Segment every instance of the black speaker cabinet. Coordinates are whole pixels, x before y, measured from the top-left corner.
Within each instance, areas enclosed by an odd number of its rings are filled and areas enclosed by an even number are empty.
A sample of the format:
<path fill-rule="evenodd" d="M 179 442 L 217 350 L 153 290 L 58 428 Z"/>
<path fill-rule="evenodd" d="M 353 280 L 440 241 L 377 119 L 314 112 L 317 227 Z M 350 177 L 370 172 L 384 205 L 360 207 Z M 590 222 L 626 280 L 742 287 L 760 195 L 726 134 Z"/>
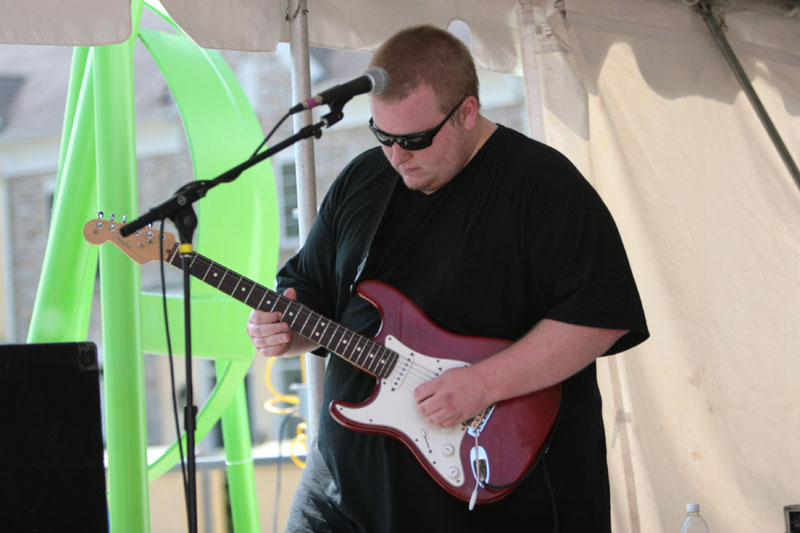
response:
<path fill-rule="evenodd" d="M 789 505 L 784 507 L 784 510 L 786 522 L 786 533 L 800 533 L 800 505 Z"/>
<path fill-rule="evenodd" d="M 0 345 L 0 458 L 0 530 L 27 532 L 77 531 L 90 532 L 108 531 L 108 522 L 101 422 L 99 374 L 95 344 L 84 343 Z"/>

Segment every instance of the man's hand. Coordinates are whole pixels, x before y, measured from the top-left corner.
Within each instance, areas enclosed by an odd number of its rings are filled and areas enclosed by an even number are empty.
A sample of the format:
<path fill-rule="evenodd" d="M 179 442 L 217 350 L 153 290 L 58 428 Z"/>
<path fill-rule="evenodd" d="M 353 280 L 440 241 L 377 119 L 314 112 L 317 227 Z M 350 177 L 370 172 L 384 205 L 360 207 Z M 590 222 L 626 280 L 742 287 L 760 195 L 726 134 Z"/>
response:
<path fill-rule="evenodd" d="M 470 366 L 450 369 L 437 378 L 421 385 L 414 391 L 419 411 L 430 423 L 442 427 L 451 427 L 468 420 L 492 404 L 506 399 L 524 395 L 560 383 L 581 370 L 608 350 L 627 330 L 606 329 L 565 323 L 549 319 L 543 319 L 530 331 L 520 339 L 499 352 Z"/>
<path fill-rule="evenodd" d="M 262 355 L 271 357 L 285 355 L 291 347 L 294 335 L 286 322 L 281 322 L 281 312 L 267 312 L 253 309 L 248 320 L 247 331 L 252 343 Z M 296 300 L 296 291 L 290 287 L 284 292 L 284 296 L 291 300 Z"/>
<path fill-rule="evenodd" d="M 440 376 L 417 387 L 414 393 L 418 406 L 419 411 L 430 423 L 443 428 L 455 426 L 468 420 L 482 411 L 491 403 L 485 399 L 483 384 L 471 367 L 452 368 Z"/>

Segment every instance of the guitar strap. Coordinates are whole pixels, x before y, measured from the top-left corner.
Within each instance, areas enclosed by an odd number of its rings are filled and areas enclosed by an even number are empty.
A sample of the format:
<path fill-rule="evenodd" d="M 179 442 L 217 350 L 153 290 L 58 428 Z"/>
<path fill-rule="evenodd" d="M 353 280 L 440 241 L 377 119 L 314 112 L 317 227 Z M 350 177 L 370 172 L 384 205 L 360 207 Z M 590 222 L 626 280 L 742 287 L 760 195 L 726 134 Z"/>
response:
<path fill-rule="evenodd" d="M 383 220 L 387 208 L 395 191 L 398 180 L 398 175 L 394 169 L 390 166 L 385 172 L 381 180 L 381 184 L 378 188 L 378 193 L 370 224 L 370 228 L 365 242 L 362 257 L 359 263 L 352 283 L 350 286 L 351 297 L 354 293 L 363 272 L 377 232 Z"/>

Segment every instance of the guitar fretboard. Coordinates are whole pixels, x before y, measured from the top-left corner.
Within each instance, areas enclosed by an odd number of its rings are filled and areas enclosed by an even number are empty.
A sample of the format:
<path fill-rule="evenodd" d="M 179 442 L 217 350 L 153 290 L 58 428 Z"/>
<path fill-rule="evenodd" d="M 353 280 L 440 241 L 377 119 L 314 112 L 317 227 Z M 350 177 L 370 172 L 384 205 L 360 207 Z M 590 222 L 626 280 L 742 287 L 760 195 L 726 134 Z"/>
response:
<path fill-rule="evenodd" d="M 290 329 L 320 345 L 365 371 L 380 378 L 386 378 L 391 372 L 398 359 L 398 354 L 378 343 L 328 319 L 305 306 L 289 299 L 193 251 L 188 272 L 193 276 L 255 309 L 271 312 L 281 312 L 283 321 L 287 322 Z M 182 269 L 182 260 L 176 244 L 170 252 L 167 260 L 173 265 Z"/>

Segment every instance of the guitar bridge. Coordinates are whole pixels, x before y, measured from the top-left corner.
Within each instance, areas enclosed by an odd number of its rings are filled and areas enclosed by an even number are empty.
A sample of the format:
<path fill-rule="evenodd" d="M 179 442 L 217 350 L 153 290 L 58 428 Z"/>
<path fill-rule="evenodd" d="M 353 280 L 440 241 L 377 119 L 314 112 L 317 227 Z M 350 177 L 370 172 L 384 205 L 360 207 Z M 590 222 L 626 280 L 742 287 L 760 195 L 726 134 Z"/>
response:
<path fill-rule="evenodd" d="M 469 435 L 474 437 L 479 435 L 488 421 L 496 405 L 497 404 L 492 404 L 492 405 L 468 421 L 466 429 Z"/>

